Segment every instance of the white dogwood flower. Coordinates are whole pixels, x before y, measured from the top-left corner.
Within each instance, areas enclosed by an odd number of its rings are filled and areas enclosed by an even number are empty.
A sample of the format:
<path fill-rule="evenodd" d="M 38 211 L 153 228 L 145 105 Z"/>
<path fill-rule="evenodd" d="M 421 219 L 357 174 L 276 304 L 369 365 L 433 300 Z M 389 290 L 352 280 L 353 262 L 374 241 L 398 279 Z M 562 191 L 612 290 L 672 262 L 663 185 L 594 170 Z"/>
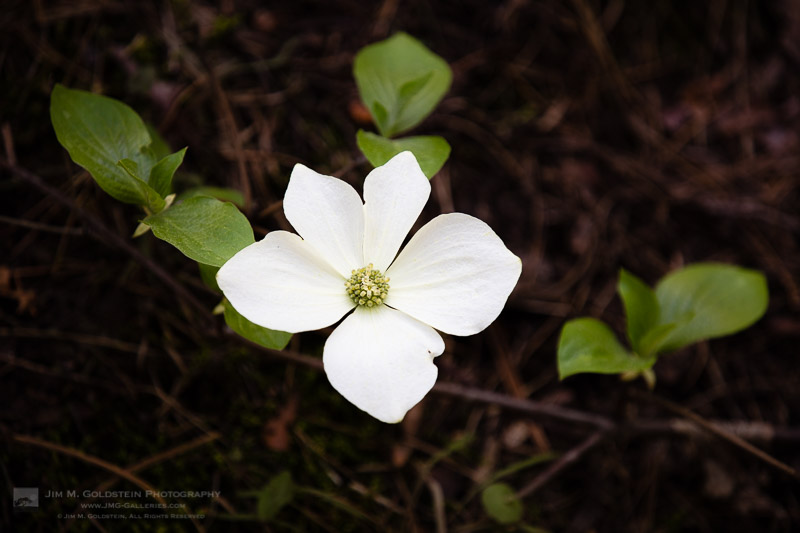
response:
<path fill-rule="evenodd" d="M 272 329 L 295 333 L 328 327 L 347 315 L 327 340 L 323 354 L 324 369 L 332 386 L 348 400 L 380 421 L 396 423 L 433 388 L 438 372 L 433 359 L 444 351 L 444 341 L 436 330 L 455 335 L 472 335 L 486 328 L 498 316 L 521 273 L 521 262 L 484 221 L 459 213 L 439 215 L 420 229 L 398 255 L 401 245 L 428 199 L 431 187 L 411 152 L 403 152 L 368 174 L 364 184 L 364 203 L 352 186 L 337 178 L 321 175 L 298 163 L 293 169 L 284 200 L 284 214 L 299 235 L 284 231 L 272 231 L 263 239 L 243 249 L 222 266 L 217 275 L 218 284 L 234 308 L 253 323 Z"/>

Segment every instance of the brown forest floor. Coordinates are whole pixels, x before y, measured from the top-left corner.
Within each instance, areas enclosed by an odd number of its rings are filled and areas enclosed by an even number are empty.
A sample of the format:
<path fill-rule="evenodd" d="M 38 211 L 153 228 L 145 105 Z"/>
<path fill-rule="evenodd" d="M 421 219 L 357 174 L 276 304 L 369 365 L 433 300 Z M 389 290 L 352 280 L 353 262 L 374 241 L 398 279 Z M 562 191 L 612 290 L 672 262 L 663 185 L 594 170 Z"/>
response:
<path fill-rule="evenodd" d="M 687 411 L 719 423 L 795 469 L 800 469 L 800 50 L 800 5 L 793 1 L 626 2 L 619 0 L 322 1 L 260 2 L 245 0 L 155 2 L 11 0 L 0 11 L 0 121 L 3 139 L 0 199 L 0 531 L 208 530 L 213 531 L 462 531 L 507 530 L 488 519 L 472 489 L 506 467 L 537 455 L 544 460 L 503 479 L 525 493 L 525 523 L 548 531 L 786 531 L 800 530 L 800 482 L 727 438 L 712 435 L 687 422 Z M 47 113 L 52 84 L 95 90 L 125 101 L 156 126 L 174 148 L 190 147 L 176 188 L 200 182 L 244 190 L 257 236 L 287 225 L 279 206 L 293 163 L 300 161 L 324 173 L 338 172 L 358 189 L 369 168 L 355 146 L 357 92 L 350 71 L 355 51 L 400 29 L 411 33 L 452 64 L 455 83 L 436 112 L 413 132 L 443 135 L 454 148 L 420 222 L 453 209 L 487 221 L 523 261 L 523 276 L 501 317 L 486 331 L 468 338 L 447 337 L 438 386 L 399 426 L 378 423 L 339 397 L 316 364 L 328 331 L 298 334 L 283 355 L 250 346 L 226 332 L 192 262 L 150 235 L 131 241 L 138 211 L 108 198 L 57 144 Z M 770 304 L 766 317 L 744 333 L 685 349 L 658 361 L 656 390 L 612 376 L 584 375 L 558 382 L 554 360 L 558 332 L 567 318 L 596 315 L 624 332 L 622 309 L 614 290 L 620 266 L 651 282 L 683 264 L 707 259 L 762 269 L 769 278 Z M 141 481 L 163 490 L 220 490 L 219 500 L 183 500 L 206 519 L 162 521 L 58 520 L 83 500 L 43 498 L 38 513 L 12 514 L 10 488 L 135 490 Z M 270 525 L 252 521 L 257 501 L 249 495 L 284 470 L 304 488 Z M 150 273 L 142 256 L 167 269 L 170 283 Z M 51 188 L 47 191 L 9 164 L 29 170 Z"/>

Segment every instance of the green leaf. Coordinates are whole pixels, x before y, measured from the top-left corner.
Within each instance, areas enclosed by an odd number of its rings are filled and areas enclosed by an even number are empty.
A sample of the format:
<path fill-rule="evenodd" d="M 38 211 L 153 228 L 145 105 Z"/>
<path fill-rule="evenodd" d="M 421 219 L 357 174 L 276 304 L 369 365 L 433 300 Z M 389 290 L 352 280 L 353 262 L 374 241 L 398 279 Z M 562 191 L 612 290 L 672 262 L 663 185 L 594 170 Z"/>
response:
<path fill-rule="evenodd" d="M 166 196 L 170 193 L 172 180 L 177 168 L 182 164 L 187 148 L 183 148 L 182 150 L 166 156 L 153 166 L 150 172 L 148 183 L 154 189 L 162 196 Z"/>
<path fill-rule="evenodd" d="M 629 371 L 636 371 L 651 368 L 655 361 L 655 357 L 642 357 L 631 353 L 620 344 L 615 335 L 607 325 L 600 321 L 592 318 L 582 318 L 568 321 L 562 329 L 558 347 L 557 360 L 560 379 L 579 373 L 590 373 L 613 374 Z"/>
<path fill-rule="evenodd" d="M 233 204 L 206 197 L 197 197 L 182 202 L 154 215 L 149 216 L 142 221 L 150 226 L 153 232 L 157 237 L 170 243 L 190 258 L 200 263 L 220 267 L 238 251 L 254 242 L 254 235 L 250 224 L 246 218 Z"/>
<path fill-rule="evenodd" d="M 373 106 L 370 110 L 376 124 L 384 124 L 388 123 L 389 119 L 389 114 L 385 107 L 378 101 L 375 101 Z"/>
<path fill-rule="evenodd" d="M 233 306 L 226 300 L 224 306 L 224 314 L 225 320 L 229 327 L 238 334 L 245 338 L 262 346 L 273 349 L 280 350 L 286 346 L 291 338 L 292 334 L 290 333 L 272 330 L 252 323 L 235 310 Z"/>
<path fill-rule="evenodd" d="M 235 189 L 209 186 L 199 186 L 187 190 L 178 195 L 178 200 L 184 200 L 196 197 L 210 197 L 225 201 L 231 202 L 240 207 L 244 207 L 244 198 L 241 192 Z"/>
<path fill-rule="evenodd" d="M 658 324 L 648 331 L 639 341 L 640 347 L 636 353 L 652 355 L 658 353 L 660 347 L 672 332 L 680 323 Z M 693 315 L 690 314 L 679 323 L 688 322 Z"/>
<path fill-rule="evenodd" d="M 127 159 L 136 162 L 139 176 L 148 176 L 156 160 L 150 147 L 151 138 L 142 120 L 130 107 L 114 99 L 84 91 L 69 89 L 57 83 L 51 95 L 50 116 L 58 141 L 69 153 L 72 160 L 89 172 L 101 188 L 114 198 L 122 202 L 143 205 L 152 205 L 152 198 L 146 180 L 132 176 L 117 163 Z"/>
<path fill-rule="evenodd" d="M 405 33 L 399 32 L 390 38 L 363 48 L 356 56 L 354 63 L 354 74 L 361 98 L 372 114 L 378 128 L 382 135 L 390 137 L 408 130 L 420 123 L 437 105 L 449 88 L 452 78 L 451 70 L 444 60 L 424 46 L 421 42 Z"/>
<path fill-rule="evenodd" d="M 484 508 L 489 516 L 499 523 L 504 524 L 509 524 L 517 522 L 522 518 L 523 510 L 522 503 L 516 496 L 515 492 L 508 484 L 502 483 L 497 483 L 491 485 L 484 489 L 481 495 L 481 500 Z"/>
<path fill-rule="evenodd" d="M 156 213 L 162 211 L 166 204 L 164 199 L 160 194 L 145 183 L 139 172 L 139 166 L 137 162 L 127 158 L 119 161 L 117 165 L 127 173 L 137 186 L 144 200 L 141 204 L 151 213 Z"/>
<path fill-rule="evenodd" d="M 439 171 L 446 161 L 450 153 L 451 149 L 446 140 L 437 136 L 421 136 L 409 137 L 393 140 L 372 133 L 359 130 L 357 134 L 357 144 L 370 163 L 375 167 L 383 165 L 396 155 L 404 151 L 411 151 L 415 156 L 424 174 L 430 179 Z"/>
<path fill-rule="evenodd" d="M 657 284 L 655 292 L 660 308 L 660 324 L 676 324 L 673 330 L 656 345 L 659 352 L 672 351 L 701 340 L 728 335 L 739 331 L 751 325 L 763 316 L 767 308 L 769 295 L 765 276 L 758 271 L 720 263 L 697 263 L 668 274 Z"/>
<path fill-rule="evenodd" d="M 140 176 L 139 172 L 138 163 L 130 159 L 125 158 L 118 161 L 117 165 L 121 167 L 129 176 L 138 180 L 143 181 Z"/>
<path fill-rule="evenodd" d="M 266 521 L 272 520 L 284 506 L 291 502 L 294 496 L 295 490 L 291 475 L 288 471 L 284 471 L 271 479 L 258 493 L 257 508 L 257 515 L 259 520 Z"/>
<path fill-rule="evenodd" d="M 433 72 L 426 72 L 425 74 L 411 81 L 404 83 L 400 88 L 398 94 L 398 104 L 401 109 L 409 104 L 426 86 L 432 77 Z"/>
<path fill-rule="evenodd" d="M 219 269 L 219 267 L 209 265 L 202 263 L 198 263 L 197 262 L 201 278 L 205 285 L 217 292 L 221 293 L 221 289 L 220 289 L 216 280 L 216 275 Z"/>
<path fill-rule="evenodd" d="M 650 354 L 642 350 L 641 340 L 659 321 L 659 307 L 655 292 L 640 279 L 624 269 L 621 268 L 617 288 L 624 305 L 627 323 L 627 335 L 632 347 L 638 354 L 646 356 Z"/>

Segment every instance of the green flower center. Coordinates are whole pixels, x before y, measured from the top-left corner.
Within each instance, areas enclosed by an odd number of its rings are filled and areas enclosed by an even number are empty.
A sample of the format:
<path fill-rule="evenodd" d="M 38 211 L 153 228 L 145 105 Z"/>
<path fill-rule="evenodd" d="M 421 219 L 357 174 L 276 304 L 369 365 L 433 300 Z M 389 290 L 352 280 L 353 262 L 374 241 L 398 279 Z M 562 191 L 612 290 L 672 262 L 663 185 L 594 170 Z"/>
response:
<path fill-rule="evenodd" d="M 373 269 L 372 262 L 371 264 L 357 270 L 352 270 L 352 275 L 345 283 L 346 292 L 349 297 L 356 305 L 370 307 L 382 304 L 385 300 L 387 296 L 389 288 L 389 278 L 385 277 L 379 270 Z"/>

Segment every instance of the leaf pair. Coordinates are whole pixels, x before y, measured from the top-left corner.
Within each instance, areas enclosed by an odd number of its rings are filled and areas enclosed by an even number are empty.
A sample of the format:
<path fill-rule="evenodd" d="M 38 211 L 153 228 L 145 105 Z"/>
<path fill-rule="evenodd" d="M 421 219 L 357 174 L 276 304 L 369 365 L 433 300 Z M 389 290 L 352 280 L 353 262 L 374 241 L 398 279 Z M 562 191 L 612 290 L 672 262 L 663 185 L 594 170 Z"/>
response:
<path fill-rule="evenodd" d="M 377 135 L 360 130 L 357 135 L 357 144 L 372 165 L 377 167 L 384 164 L 395 155 L 406 150 L 413 151 L 424 172 L 429 179 L 443 166 L 450 153 L 450 146 L 443 138 L 435 136 L 419 136 L 393 140 L 391 138 L 416 126 L 430 114 L 448 90 L 452 80 L 452 73 L 447 63 L 417 40 L 401 32 L 384 41 L 367 46 L 357 54 L 354 64 L 354 74 L 361 98 L 369 110 L 381 135 Z"/>
<path fill-rule="evenodd" d="M 411 151 L 415 156 L 424 174 L 430 179 L 440 170 L 449 156 L 451 149 L 446 140 L 439 136 L 415 136 L 392 140 L 360 129 L 357 133 L 357 145 L 374 167 L 382 166 L 396 155 L 404 151 Z"/>
<path fill-rule="evenodd" d="M 153 131 L 149 130 L 137 113 L 125 104 L 108 97 L 56 85 L 51 96 L 51 118 L 58 140 L 68 151 L 72 160 L 89 172 L 101 188 L 117 200 L 142 206 L 147 214 L 135 235 L 141 234 L 148 226 L 157 237 L 173 245 L 190 258 L 200 263 L 205 282 L 212 284 L 217 269 L 240 250 L 254 242 L 253 230 L 247 218 L 231 203 L 219 201 L 215 196 L 242 202 L 239 192 L 212 187 L 196 188 L 183 194 L 175 205 L 170 205 L 174 195 L 170 195 L 173 176 L 183 161 L 186 149 L 170 154 L 168 146 Z M 291 335 L 266 329 L 248 321 L 227 303 L 225 310 L 226 323 L 237 333 L 259 344 L 276 349 L 284 348 Z"/>
<path fill-rule="evenodd" d="M 574 374 L 586 372 L 610 374 L 628 372 L 641 372 L 651 368 L 660 354 L 676 350 L 699 341 L 728 335 L 746 328 L 763 316 L 768 304 L 767 280 L 761 272 L 719 263 L 697 263 L 675 271 L 661 279 L 653 290 L 638 278 L 625 270 L 621 270 L 617 289 L 624 304 L 627 320 L 627 336 L 633 350 L 629 351 L 620 344 L 612 330 L 601 321 L 589 317 L 568 321 L 562 330 L 558 348 L 558 366 L 561 379 Z"/>
<path fill-rule="evenodd" d="M 69 153 L 73 161 L 87 170 L 103 190 L 119 201 L 144 206 L 149 213 L 158 213 L 166 207 L 165 197 L 169 195 L 173 176 L 183 160 L 186 149 L 170 154 L 164 154 L 160 143 L 154 141 L 149 130 L 139 116 L 130 107 L 116 100 L 84 91 L 69 89 L 57 83 L 52 93 L 50 112 L 53 126 L 59 141 Z"/>

